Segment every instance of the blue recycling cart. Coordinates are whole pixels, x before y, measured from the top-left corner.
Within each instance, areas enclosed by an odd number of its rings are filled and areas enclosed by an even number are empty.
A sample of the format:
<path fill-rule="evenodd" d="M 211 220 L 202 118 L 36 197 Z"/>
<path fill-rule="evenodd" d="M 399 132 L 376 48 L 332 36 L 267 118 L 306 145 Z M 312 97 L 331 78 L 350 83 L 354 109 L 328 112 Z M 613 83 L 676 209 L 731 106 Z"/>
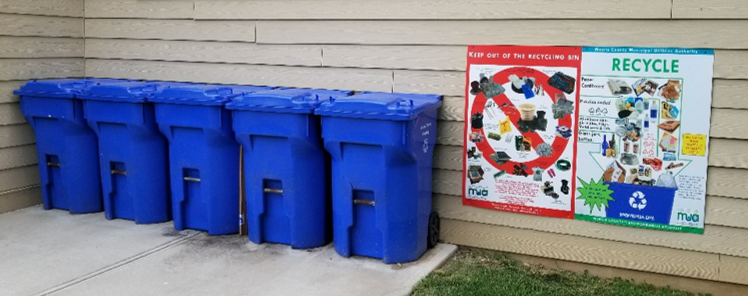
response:
<path fill-rule="evenodd" d="M 439 218 L 431 209 L 432 157 L 436 137 L 437 111 L 441 104 L 441 96 L 366 92 L 345 98 L 334 99 L 322 104 L 314 113 L 320 115 L 325 148 L 332 156 L 332 185 L 334 242 L 336 251 L 343 256 L 357 255 L 382 259 L 386 264 L 415 261 L 426 251 L 427 247 L 435 245 L 438 238 Z"/>
<path fill-rule="evenodd" d="M 303 89 L 281 89 L 244 95 L 227 104 L 226 108 L 233 111 L 233 126 L 237 141 L 244 147 L 244 167 L 248 230 L 250 241 L 257 243 L 269 242 L 284 244 L 300 249 L 323 246 L 331 240 L 330 206 L 327 156 L 321 142 L 319 118 L 313 114 L 315 107 L 333 97 L 343 97 L 349 95 L 350 91 Z"/>
<path fill-rule="evenodd" d="M 98 212 L 102 210 L 101 190 L 99 178 L 98 148 L 96 134 L 87 126 L 83 113 L 83 104 L 75 97 L 89 87 L 96 84 L 98 80 L 80 79 L 60 79 L 44 81 L 32 80 L 13 92 L 20 98 L 21 110 L 27 121 L 35 131 L 38 162 L 44 209 L 64 209 L 76 214 Z"/>
<path fill-rule="evenodd" d="M 148 98 L 168 87 L 170 84 L 164 84 L 141 82 L 125 82 L 121 83 L 102 83 L 89 88 L 78 97 L 84 101 L 83 110 L 88 124 L 98 136 L 100 173 L 106 219 L 122 219 L 133 220 L 139 224 L 167 222 L 171 217 L 168 183 L 168 163 L 166 139 L 162 136 L 155 121 L 155 111 L 152 103 L 147 102 Z"/>
<path fill-rule="evenodd" d="M 186 85 L 169 87 L 148 100 L 155 103 L 156 122 L 169 143 L 170 178 L 174 227 L 179 230 L 188 229 L 204 230 L 213 235 L 233 234 L 239 232 L 239 146 L 233 134 L 231 113 L 223 106 L 233 98 L 243 94 L 272 89 L 267 87 L 204 85 Z"/>

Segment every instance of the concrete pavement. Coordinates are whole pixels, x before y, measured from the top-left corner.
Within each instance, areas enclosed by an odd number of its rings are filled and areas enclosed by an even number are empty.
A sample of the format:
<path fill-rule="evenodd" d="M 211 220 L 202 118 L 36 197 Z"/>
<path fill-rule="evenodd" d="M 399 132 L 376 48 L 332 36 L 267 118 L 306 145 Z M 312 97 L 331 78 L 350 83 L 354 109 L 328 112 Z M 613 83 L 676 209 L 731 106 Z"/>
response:
<path fill-rule="evenodd" d="M 255 245 L 239 235 L 212 237 L 197 231 L 175 231 L 170 223 L 139 225 L 123 220 L 107 221 L 102 214 L 71 215 L 64 211 L 45 211 L 38 206 L 0 215 L 0 295 L 327 295 L 407 295 L 418 281 L 449 258 L 457 248 L 452 245 L 442 244 L 426 253 L 418 262 L 401 265 L 387 265 L 378 260 L 358 257 L 344 258 L 335 253 L 333 244 L 310 250 L 294 250 L 286 246 L 271 244 Z"/>

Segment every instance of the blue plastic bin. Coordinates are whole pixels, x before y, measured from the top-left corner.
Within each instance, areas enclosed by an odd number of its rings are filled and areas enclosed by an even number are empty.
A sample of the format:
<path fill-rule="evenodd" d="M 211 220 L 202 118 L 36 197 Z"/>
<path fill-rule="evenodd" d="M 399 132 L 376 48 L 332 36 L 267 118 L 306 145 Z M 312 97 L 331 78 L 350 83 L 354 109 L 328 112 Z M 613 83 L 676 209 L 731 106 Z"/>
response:
<path fill-rule="evenodd" d="M 35 130 L 37 153 L 44 209 L 66 209 L 73 213 L 88 213 L 102 211 L 101 192 L 98 169 L 98 152 L 96 135 L 86 124 L 83 114 L 82 102 L 74 98 L 83 90 L 96 84 L 96 80 L 76 79 L 60 79 L 62 80 L 30 81 L 14 92 L 20 99 L 21 110 L 28 122 Z"/>
<path fill-rule="evenodd" d="M 431 209 L 432 157 L 436 137 L 437 111 L 441 103 L 441 96 L 388 93 L 362 93 L 346 98 L 335 99 L 321 105 L 315 113 L 322 116 L 322 133 L 325 147 L 332 157 L 333 223 L 335 249 L 341 256 L 358 255 L 382 259 L 386 264 L 415 261 L 426 251 Z"/>
<path fill-rule="evenodd" d="M 234 100 L 225 107 L 233 111 L 233 126 L 237 140 L 244 146 L 244 161 L 248 233 L 251 241 L 257 243 L 269 242 L 289 245 L 299 249 L 323 246 L 331 240 L 330 204 L 328 180 L 327 159 L 320 136 L 319 118 L 314 115 L 314 108 L 331 97 L 349 96 L 350 91 L 339 91 L 304 89 L 281 89 L 271 91 L 248 94 Z"/>
<path fill-rule="evenodd" d="M 100 171 L 106 219 L 128 219 L 140 224 L 165 222 L 171 219 L 170 203 L 168 187 L 168 163 L 166 139 L 161 135 L 156 124 L 153 104 L 146 102 L 148 98 L 159 92 L 167 86 L 154 83 L 135 82 L 103 83 L 89 88 L 79 96 L 84 102 L 84 112 L 88 125 L 98 134 Z"/>
<path fill-rule="evenodd" d="M 207 231 L 211 235 L 233 234 L 239 232 L 239 146 L 233 135 L 231 113 L 223 107 L 231 98 L 246 93 L 271 89 L 267 87 L 221 86 L 215 85 L 187 85 L 170 87 L 148 100 L 155 103 L 156 120 L 163 135 L 168 139 L 173 220 L 176 229 L 181 230 L 189 228 Z"/>

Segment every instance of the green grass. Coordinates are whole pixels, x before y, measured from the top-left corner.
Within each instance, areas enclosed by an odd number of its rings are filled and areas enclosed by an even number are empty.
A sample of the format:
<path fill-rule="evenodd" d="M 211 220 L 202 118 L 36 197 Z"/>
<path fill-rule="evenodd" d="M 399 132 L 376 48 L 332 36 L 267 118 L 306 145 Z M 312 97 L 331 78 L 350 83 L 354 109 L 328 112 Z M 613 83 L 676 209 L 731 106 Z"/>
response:
<path fill-rule="evenodd" d="M 618 278 L 610 279 L 599 278 L 586 273 L 579 273 L 545 268 L 521 263 L 502 254 L 479 250 L 461 248 L 454 257 L 441 268 L 429 275 L 416 286 L 412 295 L 417 296 L 437 295 L 441 296 L 458 295 L 462 296 L 473 295 L 508 296 L 647 296 L 694 296 L 692 293 L 654 286 L 649 284 L 640 284 Z"/>

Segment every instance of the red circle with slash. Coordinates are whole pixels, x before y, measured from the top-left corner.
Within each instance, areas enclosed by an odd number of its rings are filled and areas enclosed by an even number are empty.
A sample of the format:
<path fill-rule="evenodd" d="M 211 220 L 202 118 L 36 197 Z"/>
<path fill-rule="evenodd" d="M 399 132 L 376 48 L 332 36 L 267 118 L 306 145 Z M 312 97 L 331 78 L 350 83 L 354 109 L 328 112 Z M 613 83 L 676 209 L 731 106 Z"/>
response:
<path fill-rule="evenodd" d="M 532 168 L 539 167 L 546 169 L 553 165 L 563 154 L 568 144 L 569 140 L 556 136 L 551 146 L 554 152 L 549 156 L 545 157 L 540 156 L 536 159 L 524 162 L 509 161 L 500 165 L 489 156 L 495 152 L 488 142 L 483 129 L 473 129 L 471 126 L 471 132 L 480 132 L 484 140 L 476 144 L 478 150 L 482 152 L 485 159 L 497 169 L 513 172 L 516 165 L 526 165 L 525 172 L 529 175 L 533 175 Z M 520 77 L 525 76 L 532 76 L 536 77 L 535 85 L 539 86 L 542 85 L 544 90 L 551 98 L 554 103 L 557 94 L 562 94 L 562 91 L 548 85 L 547 82 L 549 78 L 547 75 L 535 69 L 523 67 L 515 67 L 500 71 L 493 76 L 493 82 L 503 85 L 510 81 L 509 76 L 514 74 Z M 513 124 L 516 130 L 520 132 L 522 136 L 529 138 L 532 142 L 532 148 L 536 149 L 538 145 L 545 142 L 539 134 L 533 131 L 523 132 L 520 131 L 517 124 L 520 118 L 520 114 L 518 110 L 504 93 L 492 99 Z M 472 110 L 473 114 L 478 112 L 483 113 L 487 100 L 483 93 L 479 93 L 476 97 L 473 103 Z M 566 126 L 571 128 L 572 119 L 570 115 L 567 115 L 558 120 L 558 126 Z"/>

